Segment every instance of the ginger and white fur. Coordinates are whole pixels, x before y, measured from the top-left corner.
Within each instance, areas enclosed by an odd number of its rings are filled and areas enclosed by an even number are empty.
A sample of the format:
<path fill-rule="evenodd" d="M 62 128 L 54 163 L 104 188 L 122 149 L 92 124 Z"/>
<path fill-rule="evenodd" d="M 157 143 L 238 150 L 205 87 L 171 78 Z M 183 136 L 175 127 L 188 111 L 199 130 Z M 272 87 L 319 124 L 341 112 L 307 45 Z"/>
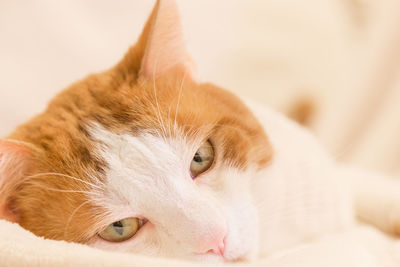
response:
<path fill-rule="evenodd" d="M 176 121 L 182 95 L 177 94 L 176 110 L 172 112 L 172 126 L 164 121 L 160 107 L 171 105 L 162 103 L 159 80 L 173 69 L 183 76 L 175 87 L 185 87 L 184 83 L 197 84 L 193 64 L 187 55 L 184 44 L 176 5 L 173 0 L 159 0 L 153 12 L 147 32 L 146 44 L 138 73 L 139 84 L 152 85 L 155 102 L 151 103 L 156 111 L 154 119 L 160 124 L 158 129 L 140 129 L 134 134 L 128 131 L 105 126 L 93 121 L 86 124 L 84 130 L 93 142 L 90 146 L 92 157 L 104 163 L 104 179 L 99 179 L 92 172 L 84 170 L 92 179 L 83 181 L 79 177 L 50 173 L 31 174 L 30 159 L 38 157 L 44 153 L 32 141 L 30 124 L 19 129 L 6 140 L 0 142 L 1 159 L 0 164 L 0 218 L 18 222 L 23 226 L 37 234 L 60 240 L 61 233 L 55 232 L 47 236 L 42 225 L 29 222 L 28 216 L 13 206 L 14 202 L 23 204 L 23 196 L 8 196 L 11 191 L 19 192 L 21 184 L 26 195 L 31 184 L 22 184 L 30 179 L 45 175 L 51 177 L 43 183 L 63 175 L 63 179 L 84 183 L 89 192 L 87 197 L 74 204 L 77 198 L 71 199 L 70 207 L 65 206 L 67 223 L 63 230 L 72 227 L 71 236 L 76 235 L 75 239 L 66 239 L 105 249 L 151 255 L 217 262 L 247 261 L 306 242 L 330 233 L 342 232 L 357 226 L 359 217 L 389 233 L 399 233 L 400 223 L 400 183 L 342 166 L 334 161 L 320 146 L 312 135 L 284 117 L 272 111 L 257 108 L 254 104 L 249 105 L 267 136 L 264 148 L 272 153 L 271 157 L 265 156 L 266 166 L 254 160 L 244 161 L 245 166 L 238 167 L 233 160 L 224 160 L 217 148 L 215 163 L 211 170 L 192 180 L 189 174 L 188 166 L 198 147 L 209 137 L 206 128 L 197 129 L 194 134 L 189 134 Z M 148 221 L 132 239 L 119 243 L 113 243 L 103 240 L 95 234 L 107 225 L 128 217 L 143 217 Z M 85 219 L 81 212 L 88 205 L 101 208 L 104 213 L 99 221 L 89 227 L 90 215 Z M 80 194 L 61 183 L 55 188 L 41 184 L 43 192 L 54 190 L 61 194 L 71 192 Z M 94 234 L 90 238 L 79 236 L 79 224 L 86 224 Z M 121 68 L 125 70 L 134 59 L 127 58 Z M 257 147 L 249 150 L 248 158 L 259 153 Z M 50 121 L 44 115 L 38 119 L 39 124 Z M 47 218 L 63 223 L 52 214 Z M 257 124 L 253 130 L 262 138 Z M 251 115 L 241 118 L 251 121 Z M 221 140 L 229 148 L 229 141 Z M 49 205 L 53 204 L 54 199 L 49 198 Z M 238 106 L 238 112 L 244 112 L 242 108 Z M 178 93 L 183 88 L 175 88 Z"/>

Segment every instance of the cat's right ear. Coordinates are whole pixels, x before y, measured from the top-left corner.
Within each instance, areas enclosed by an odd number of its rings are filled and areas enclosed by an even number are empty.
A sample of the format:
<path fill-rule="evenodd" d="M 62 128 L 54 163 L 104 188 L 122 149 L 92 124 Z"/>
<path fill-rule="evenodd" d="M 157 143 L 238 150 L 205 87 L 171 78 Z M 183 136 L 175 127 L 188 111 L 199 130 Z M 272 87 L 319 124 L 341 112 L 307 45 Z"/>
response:
<path fill-rule="evenodd" d="M 0 219 L 3 219 L 14 222 L 18 222 L 19 217 L 18 212 L 13 205 L 13 194 L 19 181 L 24 178 L 31 168 L 31 149 L 26 145 L 18 142 L 12 141 L 0 140 Z"/>
<path fill-rule="evenodd" d="M 185 79 L 196 81 L 196 67 L 193 61 L 188 54 L 184 38 L 179 11 L 175 0 L 157 0 L 152 12 L 148 20 L 136 45 L 131 48 L 117 67 L 121 71 L 128 75 L 136 75 L 137 78 L 141 78 L 145 80 L 154 80 L 159 77 L 173 75 L 184 75 Z"/>

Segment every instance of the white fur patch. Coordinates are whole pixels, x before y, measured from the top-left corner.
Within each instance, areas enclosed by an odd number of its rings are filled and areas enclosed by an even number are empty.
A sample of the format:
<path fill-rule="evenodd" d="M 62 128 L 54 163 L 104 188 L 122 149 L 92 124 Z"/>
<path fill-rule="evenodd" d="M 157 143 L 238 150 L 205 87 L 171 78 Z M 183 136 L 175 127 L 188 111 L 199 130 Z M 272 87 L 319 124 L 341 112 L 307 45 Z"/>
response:
<path fill-rule="evenodd" d="M 103 144 L 97 152 L 108 163 L 106 196 L 102 199 L 96 201 L 109 209 L 115 221 L 130 216 L 146 217 L 149 221 L 132 239 L 120 244 L 111 244 L 99 239 L 95 246 L 147 254 L 218 261 L 225 260 L 248 259 L 261 254 L 265 256 L 274 251 L 290 247 L 335 231 L 342 231 L 353 226 L 353 212 L 348 187 L 340 177 L 337 166 L 320 146 L 313 136 L 275 112 L 255 109 L 272 145 L 274 152 L 273 162 L 266 169 L 259 171 L 250 170 L 243 172 L 218 162 L 212 170 L 192 180 L 189 174 L 190 162 L 195 152 L 205 139 L 200 135 L 196 140 L 176 139 L 165 139 L 154 133 L 143 133 L 137 136 L 126 134 L 116 135 L 97 126 L 92 129 L 93 136 Z M 226 244 L 224 258 L 209 253 L 204 254 L 210 246 L 205 244 L 225 232 Z"/>
<path fill-rule="evenodd" d="M 107 162 L 105 195 L 103 199 L 93 199 L 97 204 L 108 208 L 112 215 L 110 223 L 129 217 L 145 218 L 150 221 L 131 239 L 122 243 L 109 243 L 99 239 L 95 246 L 147 254 L 221 261 L 221 257 L 206 252 L 212 249 L 217 240 L 225 240 L 225 259 L 232 260 L 240 258 L 248 258 L 257 254 L 258 242 L 258 217 L 250 194 L 249 179 L 253 176 L 250 172 L 246 173 L 218 164 L 210 171 L 193 180 L 190 175 L 189 166 L 194 154 L 205 138 L 200 135 L 197 140 L 175 139 L 166 139 L 154 133 L 144 132 L 136 137 L 130 134 L 116 134 L 94 125 L 91 130 L 92 136 L 99 141 L 98 155 Z"/>

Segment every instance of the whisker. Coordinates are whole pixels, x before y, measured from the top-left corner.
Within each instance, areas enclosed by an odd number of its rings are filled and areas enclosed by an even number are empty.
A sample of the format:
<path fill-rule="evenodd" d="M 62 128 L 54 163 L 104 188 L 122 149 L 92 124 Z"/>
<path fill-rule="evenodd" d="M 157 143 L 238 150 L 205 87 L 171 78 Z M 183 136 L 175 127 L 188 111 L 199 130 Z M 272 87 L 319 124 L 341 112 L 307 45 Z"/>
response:
<path fill-rule="evenodd" d="M 158 100 L 157 92 L 156 81 L 156 74 L 158 59 L 155 62 L 154 67 L 152 81 L 153 79 L 153 90 L 156 104 L 158 113 L 159 120 L 160 126 L 161 126 L 163 130 L 164 138 L 166 138 L 166 130 L 163 119 L 162 120 L 161 112 Z"/>
<path fill-rule="evenodd" d="M 167 123 L 169 136 L 172 136 L 171 125 L 170 120 L 171 122 L 171 112 L 172 104 L 170 104 L 168 110 L 168 114 L 167 119 L 168 117 L 168 121 Z"/>
<path fill-rule="evenodd" d="M 58 176 L 71 179 L 77 181 L 81 182 L 92 187 L 96 188 L 100 190 L 104 189 L 103 188 L 99 186 L 89 182 L 82 179 L 78 178 L 68 175 L 60 173 L 50 172 L 46 172 L 48 173 L 40 173 L 25 177 L 24 179 L 25 181 L 25 178 L 33 178 L 43 176 Z"/>
<path fill-rule="evenodd" d="M 79 193 L 96 196 L 101 196 L 99 192 L 93 191 L 76 190 L 62 189 L 54 188 L 39 184 L 37 184 L 37 183 L 33 185 L 47 190 L 58 192 L 69 193 Z"/>
<path fill-rule="evenodd" d="M 173 126 L 176 131 L 177 124 L 177 120 L 178 110 L 179 110 L 181 97 L 184 83 L 186 77 L 186 73 L 188 72 L 185 71 L 182 79 L 178 95 L 178 97 L 175 113 L 174 119 L 174 123 Z"/>
<path fill-rule="evenodd" d="M 68 240 L 67 239 L 67 232 L 70 224 L 72 220 L 72 219 L 78 210 L 82 207 L 90 202 L 90 200 L 87 200 L 82 203 L 76 208 L 74 210 L 71 214 L 68 220 L 64 229 L 64 239 Z"/>

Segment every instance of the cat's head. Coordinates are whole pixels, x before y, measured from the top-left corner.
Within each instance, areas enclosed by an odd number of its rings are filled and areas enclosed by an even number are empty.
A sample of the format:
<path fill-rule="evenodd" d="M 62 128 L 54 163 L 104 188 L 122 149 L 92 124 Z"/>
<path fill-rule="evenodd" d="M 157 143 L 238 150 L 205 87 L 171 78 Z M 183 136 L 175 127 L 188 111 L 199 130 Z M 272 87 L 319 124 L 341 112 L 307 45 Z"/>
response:
<path fill-rule="evenodd" d="M 47 238 L 84 243 L 101 248 L 145 254 L 205 260 L 230 260 L 248 259 L 257 252 L 258 217 L 250 193 L 254 172 L 266 166 L 271 158 L 271 148 L 262 127 L 240 100 L 230 93 L 213 85 L 196 82 L 194 68 L 185 48 L 176 4 L 171 0 L 159 0 L 156 4 L 139 40 L 116 66 L 106 72 L 91 76 L 73 85 L 55 98 L 45 112 L 18 128 L 8 139 L 0 141 L 0 217 L 16 222 L 36 234 Z"/>

